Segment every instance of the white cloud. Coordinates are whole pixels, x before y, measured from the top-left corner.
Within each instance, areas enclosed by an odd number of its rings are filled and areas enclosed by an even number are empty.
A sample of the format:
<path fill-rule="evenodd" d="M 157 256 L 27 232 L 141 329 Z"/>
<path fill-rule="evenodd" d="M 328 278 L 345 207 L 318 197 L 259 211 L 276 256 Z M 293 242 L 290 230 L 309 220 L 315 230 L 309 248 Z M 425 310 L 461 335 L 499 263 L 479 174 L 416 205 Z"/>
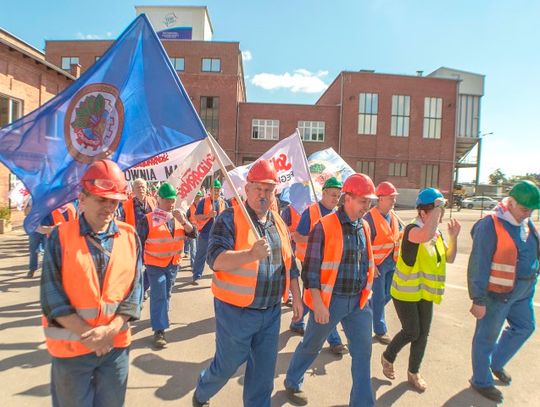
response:
<path fill-rule="evenodd" d="M 328 71 L 318 71 L 317 73 L 313 73 L 305 69 L 297 69 L 292 73 L 277 74 L 265 73 L 256 74 L 251 81 L 252 84 L 267 90 L 284 89 L 288 89 L 295 93 L 299 92 L 306 93 L 318 93 L 323 91 L 329 86 L 321 79 L 328 75 Z"/>
<path fill-rule="evenodd" d="M 95 34 L 84 34 L 80 32 L 79 31 L 76 35 L 77 38 L 79 39 L 94 40 L 98 39 L 102 39 L 106 37 L 110 37 L 110 34 L 112 33 L 107 33 L 107 35 Z"/>
<path fill-rule="evenodd" d="M 252 53 L 248 50 L 244 51 L 242 51 L 242 58 L 244 62 L 251 61 L 253 57 L 252 58 Z"/>

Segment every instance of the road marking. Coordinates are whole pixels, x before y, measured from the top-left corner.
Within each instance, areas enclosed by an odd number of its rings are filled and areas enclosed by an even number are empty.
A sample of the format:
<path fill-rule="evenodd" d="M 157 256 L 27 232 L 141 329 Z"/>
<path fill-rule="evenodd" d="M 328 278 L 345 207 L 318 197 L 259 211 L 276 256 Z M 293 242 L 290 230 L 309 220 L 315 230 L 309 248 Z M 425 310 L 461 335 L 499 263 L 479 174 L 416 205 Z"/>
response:
<path fill-rule="evenodd" d="M 467 291 L 469 290 L 465 287 L 457 285 L 446 283 L 445 286 L 451 288 Z M 533 306 L 536 307 L 540 308 L 540 303 L 537 302 L 533 302 Z"/>

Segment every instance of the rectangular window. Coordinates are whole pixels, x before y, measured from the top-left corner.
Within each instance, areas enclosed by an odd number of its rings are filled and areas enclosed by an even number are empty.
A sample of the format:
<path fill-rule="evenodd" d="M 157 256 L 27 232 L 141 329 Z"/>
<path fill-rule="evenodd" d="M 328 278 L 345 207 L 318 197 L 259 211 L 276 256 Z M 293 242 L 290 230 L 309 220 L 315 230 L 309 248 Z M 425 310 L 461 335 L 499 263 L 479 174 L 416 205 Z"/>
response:
<path fill-rule="evenodd" d="M 377 131 L 377 124 L 378 102 L 378 94 L 372 93 L 359 93 L 359 105 L 358 128 L 358 134 L 365 135 L 375 135 Z"/>
<path fill-rule="evenodd" d="M 207 96 L 201 96 L 200 117 L 207 131 L 211 133 L 213 137 L 217 140 L 219 136 L 219 97 Z"/>
<path fill-rule="evenodd" d="M 203 58 L 202 61 L 202 68 L 201 68 L 203 72 L 220 72 L 221 70 L 221 61 L 220 59 L 212 58 Z"/>
<path fill-rule="evenodd" d="M 441 139 L 442 108 L 442 98 L 426 97 L 424 105 L 424 113 L 423 136 L 424 138 Z"/>
<path fill-rule="evenodd" d="M 305 141 L 324 142 L 325 136 L 325 121 L 298 121 L 298 128 L 300 133 L 301 139 Z"/>
<path fill-rule="evenodd" d="M 171 63 L 175 70 L 180 72 L 184 71 L 185 68 L 184 63 L 184 58 L 172 57 L 170 58 L 171 62 Z"/>
<path fill-rule="evenodd" d="M 365 174 L 369 176 L 369 177 L 373 179 L 374 177 L 375 162 L 373 161 L 357 161 L 357 172 Z"/>
<path fill-rule="evenodd" d="M 439 166 L 431 164 L 425 164 L 421 166 L 421 184 L 422 188 L 433 187 L 437 188 L 439 180 Z"/>
<path fill-rule="evenodd" d="M 392 95 L 392 105 L 391 128 L 391 136 L 404 137 L 408 137 L 409 133 L 410 109 L 410 96 L 400 95 Z"/>
<path fill-rule="evenodd" d="M 72 64 L 79 64 L 79 57 L 76 57 L 70 56 L 68 57 L 62 57 L 61 60 L 61 68 L 67 71 L 69 71 L 71 67 Z"/>
<path fill-rule="evenodd" d="M 253 119 L 252 122 L 252 139 L 267 140 L 279 140 L 279 120 Z"/>
<path fill-rule="evenodd" d="M 22 116 L 22 102 L 20 101 L 6 96 L 0 95 L 0 127 L 5 126 L 13 122 L 18 119 Z"/>
<path fill-rule="evenodd" d="M 244 157 L 243 156 L 242 165 L 247 165 L 252 163 L 256 161 L 257 159 L 258 158 L 248 157 Z"/>
<path fill-rule="evenodd" d="M 407 163 L 390 163 L 389 165 L 389 169 L 388 176 L 402 177 L 406 177 L 407 175 Z"/>

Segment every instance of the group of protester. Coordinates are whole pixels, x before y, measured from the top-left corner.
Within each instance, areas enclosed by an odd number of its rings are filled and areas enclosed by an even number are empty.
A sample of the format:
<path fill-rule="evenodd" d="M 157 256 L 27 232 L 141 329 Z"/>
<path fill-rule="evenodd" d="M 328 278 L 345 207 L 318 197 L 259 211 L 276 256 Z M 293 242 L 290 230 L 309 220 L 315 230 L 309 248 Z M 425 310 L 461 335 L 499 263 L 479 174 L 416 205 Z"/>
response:
<path fill-rule="evenodd" d="M 243 404 L 252 407 L 270 406 L 277 357 L 282 305 L 289 302 L 293 310 L 290 331 L 303 336 L 292 357 L 283 383 L 288 399 L 296 405 L 308 404 L 308 395 L 302 390 L 305 374 L 327 340 L 333 353 L 342 354 L 348 350 L 352 359 L 350 406 L 375 406 L 371 383 L 372 338 L 387 346 L 380 360 L 384 376 L 392 380 L 398 377 L 393 365 L 402 348 L 411 344 L 406 380 L 419 392 L 426 391 L 427 383 L 420 371 L 433 315 L 433 305 L 441 302 L 444 293 L 446 264 L 455 260 L 461 224 L 453 218 L 448 222 L 446 236 L 440 229 L 447 201 L 435 187 L 421 190 L 416 200 L 417 217 L 405 225 L 393 210 L 398 192 L 389 181 L 376 186 L 367 175 L 355 173 L 342 182 L 332 176 L 324 183 L 322 198 L 300 214 L 290 205 L 278 212 L 275 195 L 278 178 L 273 165 L 263 159 L 254 163 L 247 176 L 244 201 L 229 204 L 222 198 L 220 181 L 215 181 L 208 195 L 198 194 L 186 214 L 176 208 L 176 189 L 166 182 L 159 187 L 156 201 L 147 195 L 144 180 L 135 181 L 132 197 L 128 199 L 124 174 L 114 162 L 102 159 L 91 164 L 82 178 L 77 208 L 69 206 L 55 210 L 36 232 L 47 235 L 41 280 L 41 299 L 45 337 L 52 358 L 51 391 L 54 406 L 120 406 L 124 403 L 129 365 L 128 350 L 131 339 L 129 322 L 140 318 L 143 293 L 150 288 L 150 316 L 156 348 L 166 347 L 165 331 L 169 326 L 169 300 L 182 257 L 189 253 L 193 284 L 199 284 L 206 263 L 213 272 L 211 288 L 214 298 L 216 349 L 212 362 L 200 373 L 192 401 L 194 406 L 206 406 L 242 364 L 247 363 L 243 385 Z M 540 239 L 530 218 L 532 210 L 540 208 L 540 190 L 531 182 L 523 181 L 516 184 L 494 212 L 477 222 L 472 230 L 473 246 L 468 265 L 468 285 L 472 303 L 471 312 L 477 320 L 472 346 L 472 387 L 484 396 L 499 403 L 504 397 L 494 383 L 494 376 L 504 384 L 511 384 L 511 375 L 504 368 L 534 330 L 533 295 L 539 269 Z M 402 328 L 391 337 L 385 318 L 385 307 L 392 300 Z M 348 342 L 346 347 L 336 328 L 340 324 Z M 29 266 L 32 276 L 38 265 L 34 258 Z M 30 235 L 30 248 L 37 244 Z"/>

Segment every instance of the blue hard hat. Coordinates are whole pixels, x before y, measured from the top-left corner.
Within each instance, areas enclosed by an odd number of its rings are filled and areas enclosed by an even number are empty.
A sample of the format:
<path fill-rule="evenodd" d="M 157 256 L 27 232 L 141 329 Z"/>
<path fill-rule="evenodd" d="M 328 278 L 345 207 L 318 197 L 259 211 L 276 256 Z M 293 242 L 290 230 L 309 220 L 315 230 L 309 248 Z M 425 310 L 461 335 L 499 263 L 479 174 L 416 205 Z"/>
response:
<path fill-rule="evenodd" d="M 435 200 L 440 198 L 444 199 L 443 195 L 438 189 L 434 188 L 426 188 L 422 190 L 421 190 L 416 200 L 416 205 L 425 205 L 432 204 L 436 201 Z"/>

